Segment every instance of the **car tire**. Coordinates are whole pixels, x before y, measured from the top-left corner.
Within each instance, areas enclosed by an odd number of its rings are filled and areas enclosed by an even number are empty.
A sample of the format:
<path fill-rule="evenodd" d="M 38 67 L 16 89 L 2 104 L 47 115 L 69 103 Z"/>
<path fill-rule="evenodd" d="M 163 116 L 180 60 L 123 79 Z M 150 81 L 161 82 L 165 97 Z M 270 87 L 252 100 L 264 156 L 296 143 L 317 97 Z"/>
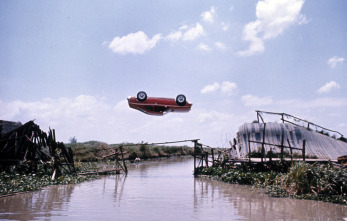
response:
<path fill-rule="evenodd" d="M 186 103 L 186 99 L 185 95 L 181 94 L 177 96 L 176 99 L 176 103 L 180 106 L 184 106 Z"/>
<path fill-rule="evenodd" d="M 147 97 L 147 94 L 143 91 L 141 91 L 137 93 L 137 100 L 141 102 L 142 102 L 146 101 Z"/>

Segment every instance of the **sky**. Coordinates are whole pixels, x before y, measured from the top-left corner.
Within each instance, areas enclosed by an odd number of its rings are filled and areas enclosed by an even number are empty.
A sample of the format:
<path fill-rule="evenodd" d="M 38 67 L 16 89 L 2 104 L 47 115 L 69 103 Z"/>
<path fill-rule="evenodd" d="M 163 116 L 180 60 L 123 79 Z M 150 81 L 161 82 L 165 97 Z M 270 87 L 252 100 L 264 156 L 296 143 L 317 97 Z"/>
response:
<path fill-rule="evenodd" d="M 251 122 L 257 119 L 255 110 L 287 113 L 341 133 L 347 136 L 347 13 L 347 1 L 343 0 L 259 0 L 238 1 L 234 0 L 202 1 L 195 0 L 129 1 L 117 0 L 33 1 L 3 0 L 0 4 L 0 119 L 25 123 L 33 119 L 44 132 L 55 128 L 58 141 L 68 143 L 73 136 L 78 142 L 99 141 L 111 144 L 126 142 L 146 142 L 150 143 L 194 139 L 200 139 L 201 143 L 214 147 L 229 147 L 228 141 L 235 137 L 239 127 L 246 122 Z M 184 94 L 193 105 L 189 113 L 170 113 L 161 117 L 146 115 L 128 107 L 127 96 L 135 96 L 140 91 L 145 91 L 149 97 L 165 97 L 174 98 L 179 94 Z"/>

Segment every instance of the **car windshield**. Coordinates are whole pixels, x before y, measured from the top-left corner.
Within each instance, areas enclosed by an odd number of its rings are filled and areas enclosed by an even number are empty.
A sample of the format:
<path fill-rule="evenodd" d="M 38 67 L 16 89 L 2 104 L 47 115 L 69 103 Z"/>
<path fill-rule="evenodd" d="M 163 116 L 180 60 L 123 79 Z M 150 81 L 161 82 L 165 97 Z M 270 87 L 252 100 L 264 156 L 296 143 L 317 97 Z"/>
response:
<path fill-rule="evenodd" d="M 164 106 L 145 106 L 145 109 L 152 112 L 166 112 L 167 110 L 168 109 Z"/>
<path fill-rule="evenodd" d="M 153 111 L 153 106 L 145 106 L 145 110 L 146 109 L 150 111 Z"/>
<path fill-rule="evenodd" d="M 167 109 L 163 106 L 155 106 L 154 109 L 155 112 L 163 112 Z"/>

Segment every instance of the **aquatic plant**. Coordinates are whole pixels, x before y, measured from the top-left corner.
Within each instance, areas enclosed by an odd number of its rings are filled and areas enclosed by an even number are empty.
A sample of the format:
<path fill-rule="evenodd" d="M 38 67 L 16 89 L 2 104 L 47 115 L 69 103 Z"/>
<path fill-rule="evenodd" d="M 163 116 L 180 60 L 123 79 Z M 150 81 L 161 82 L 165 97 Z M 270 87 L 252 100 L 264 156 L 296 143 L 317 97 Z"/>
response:
<path fill-rule="evenodd" d="M 282 162 L 276 162 L 275 165 L 266 166 L 262 166 L 257 169 L 252 165 L 229 168 L 225 168 L 211 167 L 207 168 L 201 167 L 197 168 L 195 172 L 196 175 L 206 175 L 224 182 L 251 185 L 258 187 L 266 188 L 269 195 L 273 197 L 289 197 L 301 199 L 308 199 L 324 201 L 343 204 L 347 204 L 347 168 L 343 168 L 337 167 L 330 163 L 324 165 L 318 164 L 311 165 L 303 162 L 293 164 L 287 172 L 285 169 L 288 165 L 285 161 L 281 167 Z"/>
<path fill-rule="evenodd" d="M 283 177 L 282 188 L 290 195 L 312 194 L 315 195 L 337 195 L 346 196 L 347 192 L 347 169 L 339 168 L 335 167 L 330 163 L 323 165 L 310 165 L 306 163 L 296 163 L 290 170 L 288 174 Z"/>
<path fill-rule="evenodd" d="M 42 165 L 40 165 L 36 172 L 32 172 L 27 174 L 20 170 L 15 166 L 11 166 L 10 171 L 5 171 L 0 173 L 0 196 L 29 191 L 39 190 L 46 186 L 52 185 L 56 185 L 75 184 L 94 179 L 99 177 L 94 175 L 86 176 L 79 176 L 68 174 L 63 174 L 59 176 L 52 179 L 51 171 L 45 171 Z M 76 166 L 76 171 L 85 171 L 89 170 L 95 166 L 90 164 L 89 165 L 83 164 Z"/>

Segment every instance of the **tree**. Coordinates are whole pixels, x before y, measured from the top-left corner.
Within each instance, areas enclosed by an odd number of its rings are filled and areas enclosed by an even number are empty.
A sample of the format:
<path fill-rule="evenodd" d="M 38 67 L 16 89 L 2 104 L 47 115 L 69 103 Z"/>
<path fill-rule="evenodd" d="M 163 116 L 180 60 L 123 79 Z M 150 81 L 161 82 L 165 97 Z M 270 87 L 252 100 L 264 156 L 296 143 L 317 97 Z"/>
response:
<path fill-rule="evenodd" d="M 71 137 L 69 140 L 71 144 L 76 144 L 77 143 L 77 139 L 74 135 L 74 137 Z"/>

